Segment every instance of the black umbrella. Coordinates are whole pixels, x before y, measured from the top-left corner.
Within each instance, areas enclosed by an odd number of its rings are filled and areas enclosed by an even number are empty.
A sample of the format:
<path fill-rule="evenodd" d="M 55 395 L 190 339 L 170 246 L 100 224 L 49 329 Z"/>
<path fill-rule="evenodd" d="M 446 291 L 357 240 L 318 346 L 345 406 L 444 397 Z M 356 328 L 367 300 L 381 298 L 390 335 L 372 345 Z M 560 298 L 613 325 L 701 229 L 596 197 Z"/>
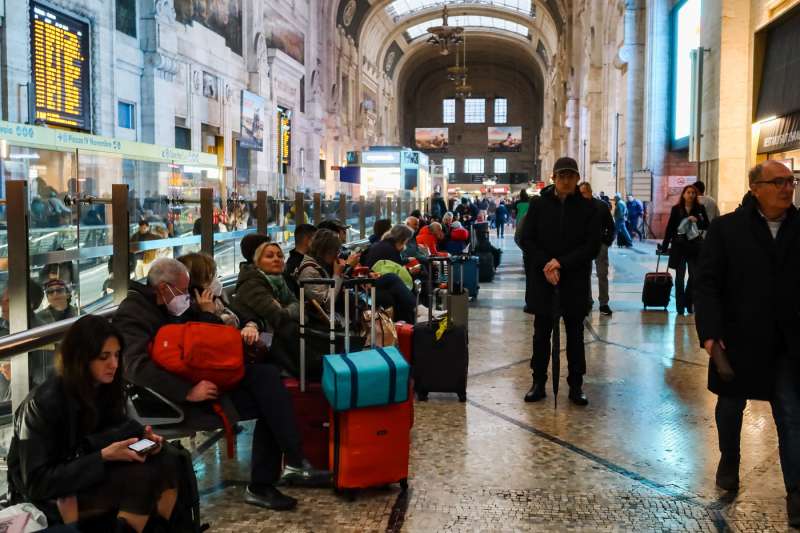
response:
<path fill-rule="evenodd" d="M 558 286 L 555 286 L 553 293 L 553 314 L 554 318 L 553 322 L 552 343 L 552 385 L 554 397 L 554 408 L 557 408 L 557 404 L 560 376 L 560 324 L 561 316 L 560 295 Z"/>

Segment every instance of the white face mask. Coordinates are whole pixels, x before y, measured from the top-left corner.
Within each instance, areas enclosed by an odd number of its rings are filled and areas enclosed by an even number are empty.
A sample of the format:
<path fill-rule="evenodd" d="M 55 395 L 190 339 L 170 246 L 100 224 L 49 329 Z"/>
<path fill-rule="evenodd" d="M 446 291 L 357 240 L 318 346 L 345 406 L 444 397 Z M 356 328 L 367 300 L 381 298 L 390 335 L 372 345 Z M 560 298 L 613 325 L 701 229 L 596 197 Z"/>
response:
<path fill-rule="evenodd" d="M 219 279 L 218 278 L 214 278 L 209 285 L 208 289 L 209 287 L 214 297 L 219 297 L 222 295 L 223 287 Z"/>
<path fill-rule="evenodd" d="M 171 287 L 167 285 L 170 291 L 173 295 L 173 297 L 166 305 L 168 312 L 173 316 L 181 316 L 190 307 L 191 303 L 190 294 L 175 294 Z"/>

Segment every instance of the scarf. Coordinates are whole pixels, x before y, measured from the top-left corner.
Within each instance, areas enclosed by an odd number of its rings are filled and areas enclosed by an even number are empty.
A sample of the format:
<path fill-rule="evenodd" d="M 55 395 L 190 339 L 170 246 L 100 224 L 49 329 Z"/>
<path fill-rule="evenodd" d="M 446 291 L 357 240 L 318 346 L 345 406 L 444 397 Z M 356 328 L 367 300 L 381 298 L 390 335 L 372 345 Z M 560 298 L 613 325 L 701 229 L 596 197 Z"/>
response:
<path fill-rule="evenodd" d="M 259 270 L 264 277 L 266 278 L 270 285 L 276 298 L 281 304 L 286 305 L 294 301 L 294 296 L 286 283 L 285 279 L 282 274 L 268 274 L 260 270 Z"/>

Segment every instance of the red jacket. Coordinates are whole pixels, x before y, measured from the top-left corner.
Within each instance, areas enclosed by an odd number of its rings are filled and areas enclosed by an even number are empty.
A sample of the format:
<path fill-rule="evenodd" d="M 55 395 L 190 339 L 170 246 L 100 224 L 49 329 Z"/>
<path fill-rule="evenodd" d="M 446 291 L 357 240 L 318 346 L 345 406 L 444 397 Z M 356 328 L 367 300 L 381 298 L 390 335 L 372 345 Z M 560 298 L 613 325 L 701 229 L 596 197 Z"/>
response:
<path fill-rule="evenodd" d="M 434 234 L 430 230 L 430 226 L 425 226 L 420 229 L 419 233 L 416 238 L 416 242 L 420 245 L 426 246 L 431 254 L 434 255 L 438 252 L 437 248 L 438 240 Z"/>

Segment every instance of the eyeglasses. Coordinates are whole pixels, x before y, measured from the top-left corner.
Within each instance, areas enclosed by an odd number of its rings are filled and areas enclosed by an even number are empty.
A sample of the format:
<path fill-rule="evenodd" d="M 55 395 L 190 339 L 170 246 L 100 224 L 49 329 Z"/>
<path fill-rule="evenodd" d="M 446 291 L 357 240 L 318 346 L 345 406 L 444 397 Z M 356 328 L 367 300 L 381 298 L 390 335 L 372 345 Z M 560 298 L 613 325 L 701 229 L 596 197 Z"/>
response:
<path fill-rule="evenodd" d="M 770 180 L 762 180 L 754 182 L 754 184 L 769 184 L 773 185 L 776 189 L 780 189 L 787 185 L 793 188 L 797 186 L 800 182 L 800 178 L 794 177 L 780 177 Z"/>
<path fill-rule="evenodd" d="M 49 288 L 51 289 L 46 289 L 45 292 L 47 295 L 60 294 L 66 294 L 68 289 L 64 288 Z"/>

